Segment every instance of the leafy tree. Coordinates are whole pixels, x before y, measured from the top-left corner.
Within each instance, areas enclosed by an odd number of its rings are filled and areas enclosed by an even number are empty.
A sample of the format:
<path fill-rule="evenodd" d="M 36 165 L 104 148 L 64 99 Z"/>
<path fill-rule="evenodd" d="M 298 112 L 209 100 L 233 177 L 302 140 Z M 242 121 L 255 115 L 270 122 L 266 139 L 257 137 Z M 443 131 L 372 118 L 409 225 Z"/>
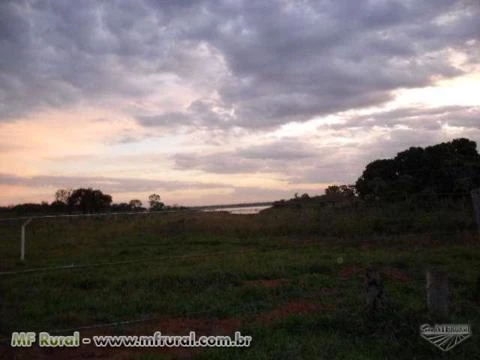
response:
<path fill-rule="evenodd" d="M 57 213 L 59 213 L 66 212 L 68 209 L 66 202 L 65 202 L 57 200 L 53 202 L 50 205 L 51 210 Z"/>
<path fill-rule="evenodd" d="M 123 202 L 121 203 L 115 203 L 110 206 L 111 211 L 116 212 L 127 212 L 131 210 L 130 205 L 131 204 Z"/>
<path fill-rule="evenodd" d="M 129 204 L 129 208 L 133 210 L 138 210 L 142 208 L 142 203 L 141 201 L 137 199 L 132 199 L 134 200 L 130 200 Z"/>
<path fill-rule="evenodd" d="M 325 189 L 325 195 L 330 198 L 353 198 L 355 195 L 355 186 L 353 185 L 331 185 Z"/>
<path fill-rule="evenodd" d="M 91 188 L 86 189 L 84 188 L 79 188 L 72 192 L 68 199 L 68 205 L 70 209 L 77 209 L 85 213 L 92 213 L 97 212 L 104 211 L 110 206 L 112 202 L 112 198 L 110 195 L 104 194 L 99 190 L 94 190 Z"/>
<path fill-rule="evenodd" d="M 164 203 L 160 201 L 161 199 L 159 195 L 154 193 L 149 196 L 149 200 L 150 210 L 162 210 L 164 207 Z"/>
<path fill-rule="evenodd" d="M 308 200 L 310 199 L 310 195 L 309 197 L 308 193 L 305 193 L 301 195 L 300 199 L 303 200 Z"/>
<path fill-rule="evenodd" d="M 16 213 L 24 215 L 30 214 L 41 213 L 47 213 L 49 210 L 49 206 L 47 202 L 42 202 L 41 204 L 29 203 L 19 204 L 12 207 L 11 209 Z"/>
<path fill-rule="evenodd" d="M 439 196 L 468 193 L 472 189 L 480 186 L 480 156 L 477 151 L 475 142 L 461 137 L 452 141 L 424 148 L 414 147 L 399 153 L 392 159 L 377 160 L 369 163 L 356 183 L 356 188 L 361 198 L 372 197 L 384 199 L 393 199 L 414 194 L 435 194 Z"/>
<path fill-rule="evenodd" d="M 67 204 L 69 198 L 73 190 L 71 189 L 60 189 L 56 191 L 55 196 L 55 202 L 60 202 L 66 204 Z"/>

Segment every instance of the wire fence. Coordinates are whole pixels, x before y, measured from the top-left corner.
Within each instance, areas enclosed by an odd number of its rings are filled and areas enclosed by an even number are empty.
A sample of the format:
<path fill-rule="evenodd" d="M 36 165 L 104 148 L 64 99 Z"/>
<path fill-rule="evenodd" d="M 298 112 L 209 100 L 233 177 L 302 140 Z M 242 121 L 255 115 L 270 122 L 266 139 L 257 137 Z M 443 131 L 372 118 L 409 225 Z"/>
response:
<path fill-rule="evenodd" d="M 35 263 L 47 251 L 59 251 L 60 247 L 65 247 L 65 266 L 69 266 L 73 263 L 78 263 L 78 259 L 72 259 L 71 253 L 80 251 L 82 246 L 96 246 L 100 243 L 113 248 L 150 248 L 153 252 L 164 246 L 163 242 L 141 240 L 139 235 L 149 237 L 160 235 L 170 236 L 188 232 L 193 226 L 187 214 L 196 214 L 213 211 L 229 211 L 225 204 L 219 208 L 207 207 L 200 209 L 157 211 L 159 212 L 138 212 L 49 215 L 0 219 L 0 240 L 3 252 L 0 256 L 0 272 L 19 267 L 12 259 L 29 259 L 27 266 L 43 267 L 43 262 Z M 429 208 L 438 212 L 442 209 L 446 210 L 437 220 L 426 213 L 421 213 L 425 218 L 418 221 L 417 228 L 422 228 L 427 220 L 431 227 L 435 221 L 442 221 L 442 226 L 453 228 L 466 222 L 475 224 L 475 215 L 470 215 L 473 211 L 471 198 L 468 203 L 464 200 L 455 202 L 445 201 L 433 204 Z M 363 213 L 363 209 L 370 209 L 377 213 L 376 208 L 383 208 L 383 204 L 365 204 L 360 207 L 352 206 L 344 208 L 350 213 L 362 213 L 362 219 L 356 219 L 357 222 L 370 222 L 370 227 L 383 231 L 390 226 L 390 218 L 405 205 L 410 208 L 397 216 L 412 216 L 407 213 L 416 210 L 406 203 L 398 203 L 384 207 L 385 219 L 376 219 L 373 215 L 369 220 L 367 212 Z M 264 234 L 274 233 L 317 232 L 318 227 L 312 226 L 315 216 L 310 216 L 296 224 L 290 224 L 288 218 L 278 219 L 275 230 L 271 228 Z M 323 208 L 326 226 L 321 231 L 337 232 L 341 235 L 343 231 L 355 232 L 355 226 L 359 228 L 362 224 L 351 225 L 353 223 L 342 225 L 342 210 Z M 261 210 L 265 207 L 242 208 L 235 204 L 236 208 L 229 210 L 250 212 Z M 270 225 L 257 220 L 257 228 L 246 231 L 254 232 Z M 407 228 L 410 220 L 406 218 L 393 225 Z M 209 232 L 208 224 L 202 227 L 196 226 L 197 230 Z M 227 224 L 220 224 L 228 233 L 232 233 Z M 451 213 L 452 217 L 445 221 L 441 218 Z M 136 241 L 124 241 L 127 235 Z M 454 214 L 452 210 L 460 210 Z M 339 221 L 334 225 L 329 223 Z"/>
<path fill-rule="evenodd" d="M 84 264 L 73 264 L 57 266 L 52 266 L 33 268 L 26 269 L 22 270 L 12 271 L 4 271 L 0 272 L 0 276 L 15 275 L 43 272 L 50 272 L 64 270 L 70 270 L 109 266 L 122 265 L 143 263 L 152 262 L 156 262 L 162 260 L 173 259 L 177 259 L 200 258 L 224 254 L 228 253 L 225 251 L 219 251 L 215 252 L 198 254 L 185 255 L 171 256 L 160 256 L 121 261 L 105 262 L 94 263 Z M 242 254 L 246 253 L 246 251 L 243 251 Z"/>
<path fill-rule="evenodd" d="M 275 246 L 258 249 L 233 249 L 192 254 L 142 257 L 133 259 L 124 260 L 84 263 L 71 263 L 66 265 L 33 267 L 25 269 L 17 269 L 4 271 L 0 271 L 0 277 L 5 278 L 11 276 L 17 276 L 26 275 L 34 273 L 50 273 L 54 272 L 125 265 L 161 262 L 165 260 L 175 260 L 197 258 L 206 258 L 222 255 L 237 256 L 259 252 L 274 251 L 285 251 L 309 246 L 312 244 L 296 244 L 293 246 Z M 166 215 L 180 212 L 185 213 L 185 209 L 181 211 L 141 212 L 90 214 L 72 214 L 56 216 L 42 216 L 34 217 L 34 221 L 41 220 L 54 220 L 58 219 L 69 222 L 70 219 L 79 219 L 83 218 L 90 219 L 98 219 L 117 216 L 138 215 L 156 215 L 161 214 Z M 51 329 L 48 333 L 55 334 L 60 334 L 83 330 L 112 327 L 116 327 L 151 321 L 161 320 L 163 317 L 155 316 L 138 318 L 86 325 L 73 328 L 63 329 Z M 0 228 L 0 239 L 7 239 L 11 238 L 9 231 L 16 232 L 18 237 L 18 225 L 33 217 L 20 217 L 13 219 L 0 219 L 5 220 Z M 209 313 L 202 311 L 190 311 L 183 315 L 191 317 L 204 315 Z M 59 229 L 55 225 L 51 228 L 44 224 L 44 228 L 36 231 L 50 230 L 54 232 Z M 154 246 L 159 244 L 152 243 L 139 244 L 142 246 Z M 8 342 L 10 338 L 2 338 L 0 343 Z M 190 212 L 195 213 L 202 211 L 200 210 L 190 210 Z M 95 229 L 97 224 L 93 224 L 89 229 Z M 177 223 L 178 227 L 183 223 Z M 42 237 L 43 240 L 50 237 Z"/>
<path fill-rule="evenodd" d="M 212 257 L 220 255 L 229 255 L 236 256 L 257 253 L 263 253 L 271 251 L 286 251 L 294 249 L 305 248 L 313 245 L 310 242 L 305 244 L 297 244 L 293 246 L 287 246 L 256 249 L 230 251 L 220 251 L 198 254 L 192 254 L 173 256 L 164 256 L 145 258 L 128 261 L 121 261 L 97 263 L 34 268 L 15 271 L 0 272 L 0 277 L 11 275 L 11 276 L 35 273 L 49 273 L 64 270 L 71 270 L 109 266 L 125 265 L 152 262 L 159 262 L 163 260 L 168 260 Z M 58 329 L 51 329 L 46 332 L 53 335 L 70 333 L 77 331 L 123 326 L 154 321 L 161 321 L 166 316 L 149 316 L 145 317 L 104 323 L 97 323 L 70 328 Z M 181 315 L 190 318 L 206 315 L 210 315 L 209 311 L 201 310 L 203 311 L 189 311 Z M 44 327 L 32 325 L 29 329 L 31 331 L 46 331 Z M 0 338 L 0 344 L 7 344 L 11 341 L 11 337 Z"/>
<path fill-rule="evenodd" d="M 28 232 L 27 227 L 32 222 L 37 223 L 41 221 L 80 219 L 103 219 L 111 218 L 114 222 L 118 218 L 124 218 L 130 216 L 136 217 L 141 216 L 150 218 L 162 215 L 163 216 L 170 214 L 179 213 L 185 214 L 190 213 L 217 211 L 225 211 L 237 214 L 250 214 L 255 213 L 270 206 L 273 203 L 257 203 L 253 204 L 210 205 L 198 207 L 184 208 L 172 210 L 150 211 L 142 211 L 120 212 L 68 214 L 42 215 L 38 215 L 14 217 L 0 218 L 0 242 L 4 244 L 8 241 L 12 240 L 19 239 L 20 257 L 21 262 L 25 260 L 26 242 L 31 240 L 33 233 L 32 231 Z M 0 258 L 0 269 L 2 267 Z M 26 240 L 27 234 L 29 235 Z"/>

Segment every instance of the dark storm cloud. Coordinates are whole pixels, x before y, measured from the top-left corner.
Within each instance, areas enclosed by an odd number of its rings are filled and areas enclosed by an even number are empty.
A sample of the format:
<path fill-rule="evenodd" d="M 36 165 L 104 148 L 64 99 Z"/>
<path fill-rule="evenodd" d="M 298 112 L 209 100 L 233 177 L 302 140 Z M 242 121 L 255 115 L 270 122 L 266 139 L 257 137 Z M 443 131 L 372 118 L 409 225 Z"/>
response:
<path fill-rule="evenodd" d="M 478 21 L 467 11 L 450 23 L 441 26 L 435 23 L 438 17 L 456 9 L 453 2 L 441 1 L 434 8 L 424 2 L 369 2 L 336 1 L 332 2 L 303 2 L 297 6 L 272 6 L 268 3 L 249 2 L 242 3 L 239 17 L 234 17 L 222 34 L 206 32 L 213 43 L 224 55 L 235 76 L 220 89 L 225 102 L 236 109 L 238 125 L 248 127 L 265 127 L 277 125 L 293 120 L 300 121 L 319 115 L 347 109 L 380 103 L 390 98 L 390 90 L 402 87 L 422 86 L 429 83 L 432 75 L 451 76 L 461 73 L 458 69 L 451 66 L 445 57 L 436 56 L 438 52 L 448 47 L 463 47 L 466 40 L 477 37 Z M 232 18 L 231 10 L 220 7 L 218 11 L 226 18 Z M 428 37 L 427 28 L 437 33 L 437 37 Z M 443 37 L 439 42 L 438 33 Z"/>
<path fill-rule="evenodd" d="M 140 124 L 147 126 L 188 126 L 212 128 L 270 128 L 292 121 L 306 121 L 314 116 L 381 103 L 391 98 L 391 90 L 427 85 L 437 76 L 451 77 L 460 73 L 441 52 L 450 48 L 464 51 L 471 56 L 468 61 L 475 62 L 473 48 L 479 45 L 467 41 L 480 38 L 479 8 L 474 2 L 449 0 L 429 1 L 286 1 L 261 2 L 247 1 L 81 1 L 28 1 L 16 2 L 3 0 L 0 5 L 0 118 L 9 119 L 43 108 L 60 108 L 73 104 L 104 104 L 109 101 L 134 100 L 155 92 L 162 84 L 154 81 L 153 77 L 160 74 L 174 76 L 188 87 L 210 90 L 196 101 L 204 105 L 157 114 L 139 108 L 135 115 Z M 213 103 L 210 98 L 213 92 L 217 96 Z"/>
<path fill-rule="evenodd" d="M 225 187 L 224 185 L 195 182 L 167 181 L 132 178 L 119 178 L 95 176 L 52 176 L 42 175 L 30 177 L 26 177 L 9 174 L 4 174 L 0 173 L 0 185 L 15 185 L 31 187 L 45 187 L 68 188 L 87 187 L 100 188 L 104 191 L 120 193 L 125 192 L 130 192 L 153 191 L 159 189 L 167 190 L 196 189 L 208 189 Z"/>
<path fill-rule="evenodd" d="M 125 53 L 123 48 L 128 46 L 128 38 L 119 40 L 118 36 L 126 30 L 119 25 L 113 32 L 103 27 L 102 14 L 107 13 L 100 7 L 87 6 L 87 1 L 76 7 L 74 3 L 63 1 L 31 1 L 19 2 L 7 1 L 0 4 L 2 30 L 0 34 L 0 116 L 6 118 L 27 114 L 34 109 L 51 107 L 58 108 L 69 104 L 92 100 L 100 94 L 119 93 L 125 96 L 130 96 L 142 93 L 142 89 L 136 85 L 125 66 L 128 61 L 126 55 L 120 63 L 112 53 Z M 137 48 L 135 53 L 142 54 Z"/>

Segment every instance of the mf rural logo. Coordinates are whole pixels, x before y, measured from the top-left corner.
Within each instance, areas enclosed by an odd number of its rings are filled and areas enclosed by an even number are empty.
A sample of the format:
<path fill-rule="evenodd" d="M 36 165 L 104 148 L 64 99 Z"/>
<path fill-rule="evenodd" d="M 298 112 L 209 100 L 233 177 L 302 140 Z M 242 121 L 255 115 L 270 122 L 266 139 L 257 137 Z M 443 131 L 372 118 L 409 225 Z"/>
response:
<path fill-rule="evenodd" d="M 420 335 L 425 339 L 434 345 L 441 350 L 446 352 L 450 350 L 471 336 L 471 330 L 469 324 L 441 324 L 432 326 L 425 324 L 420 327 Z"/>

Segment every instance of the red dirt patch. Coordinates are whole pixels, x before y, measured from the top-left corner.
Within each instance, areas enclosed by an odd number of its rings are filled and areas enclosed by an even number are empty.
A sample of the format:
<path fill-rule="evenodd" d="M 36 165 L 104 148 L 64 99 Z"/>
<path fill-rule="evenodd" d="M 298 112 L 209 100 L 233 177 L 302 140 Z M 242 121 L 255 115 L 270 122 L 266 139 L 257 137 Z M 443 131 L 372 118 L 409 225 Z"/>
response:
<path fill-rule="evenodd" d="M 304 302 L 296 301 L 298 302 L 290 302 L 280 306 L 267 313 L 257 318 L 261 321 L 265 322 L 269 322 L 287 317 L 293 315 L 302 315 L 314 312 L 319 310 L 320 306 L 314 303 Z"/>
<path fill-rule="evenodd" d="M 165 334 L 172 335 L 187 335 L 191 331 L 195 331 L 199 334 L 204 335 L 225 335 L 233 333 L 237 329 L 239 329 L 241 325 L 241 320 L 237 319 L 226 319 L 204 318 L 188 318 L 179 317 L 175 318 L 165 318 L 149 324 L 143 324 L 140 326 L 136 326 L 133 332 L 136 333 L 149 334 L 149 332 L 160 331 Z"/>
<path fill-rule="evenodd" d="M 261 280 L 254 280 L 244 281 L 243 284 L 247 286 L 258 286 L 268 288 L 274 288 L 282 286 L 288 285 L 291 281 L 287 279 L 265 279 Z"/>

